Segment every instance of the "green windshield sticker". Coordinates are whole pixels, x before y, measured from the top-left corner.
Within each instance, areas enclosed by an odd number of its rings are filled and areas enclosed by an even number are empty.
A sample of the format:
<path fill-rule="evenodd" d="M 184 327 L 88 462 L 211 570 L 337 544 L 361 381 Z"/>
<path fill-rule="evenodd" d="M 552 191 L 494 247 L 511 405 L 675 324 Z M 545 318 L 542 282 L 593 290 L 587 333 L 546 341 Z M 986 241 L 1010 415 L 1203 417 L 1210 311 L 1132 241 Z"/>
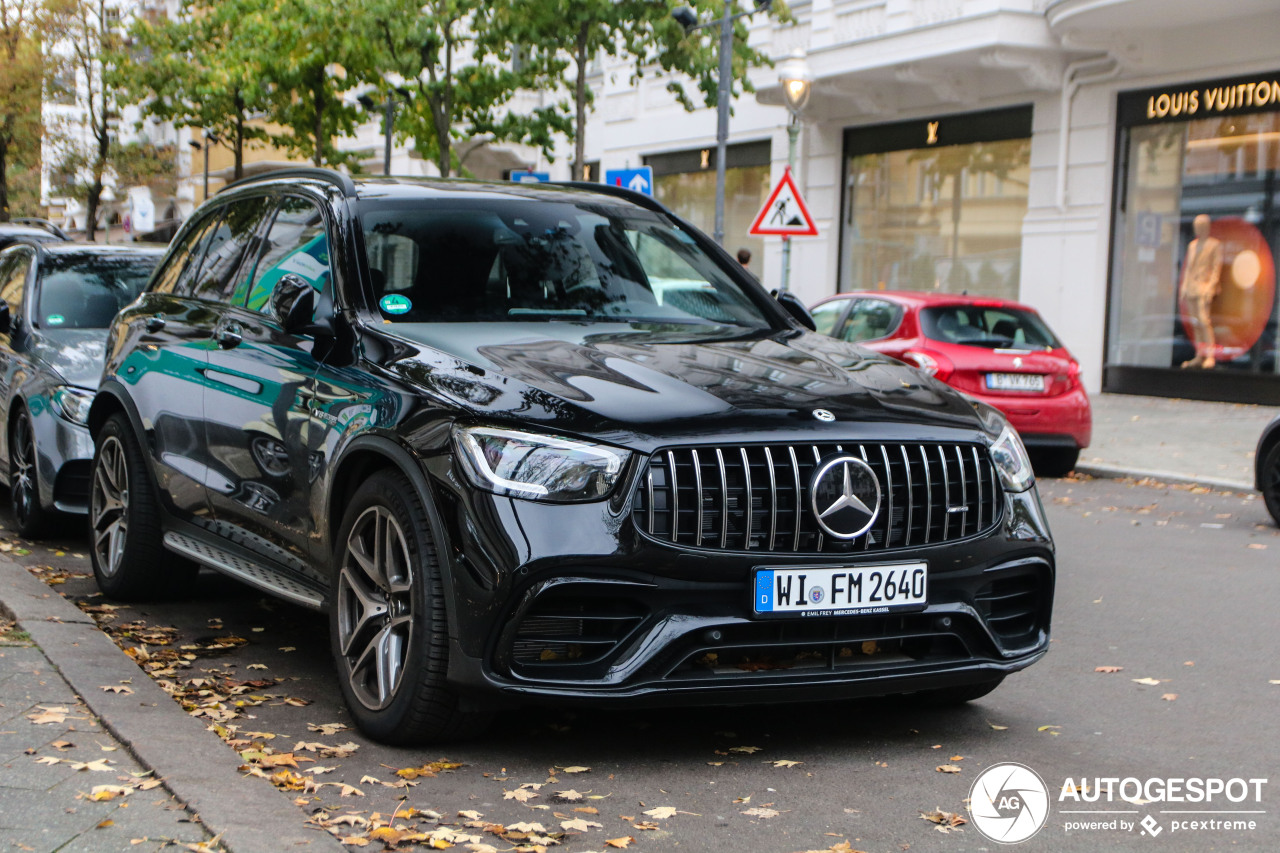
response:
<path fill-rule="evenodd" d="M 60 314 L 52 314 L 47 317 L 47 323 L 52 326 L 62 325 L 65 321 L 65 317 Z"/>
<path fill-rule="evenodd" d="M 404 296 L 399 294 L 389 294 L 382 297 L 379 304 L 385 313 L 397 315 L 407 313 L 412 309 L 412 305 L 411 300 Z"/>

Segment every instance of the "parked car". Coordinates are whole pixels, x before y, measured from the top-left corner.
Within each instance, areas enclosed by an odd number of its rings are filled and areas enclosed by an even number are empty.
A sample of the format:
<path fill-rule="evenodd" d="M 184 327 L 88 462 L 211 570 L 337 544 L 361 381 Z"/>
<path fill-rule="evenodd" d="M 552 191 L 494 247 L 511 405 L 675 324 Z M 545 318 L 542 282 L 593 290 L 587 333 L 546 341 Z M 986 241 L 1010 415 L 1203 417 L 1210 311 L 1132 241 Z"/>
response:
<path fill-rule="evenodd" d="M 814 305 L 812 311 L 818 331 L 906 362 L 1003 412 L 1019 433 L 1040 476 L 1061 476 L 1069 473 L 1078 461 L 1079 452 L 1091 442 L 1092 422 L 1090 401 L 1079 375 L 1079 364 L 1035 310 L 1011 301 L 987 297 L 923 292 L 845 292 Z"/>
<path fill-rule="evenodd" d="M 27 538 L 41 535 L 56 512 L 86 513 L 93 444 L 86 425 L 89 406 L 102 371 L 107 328 L 119 308 L 136 298 L 163 252 L 158 250 L 67 243 L 18 244 L 0 252 L 0 416 L 5 428 L 0 435 L 0 475 L 9 487 L 17 533 Z"/>
<path fill-rule="evenodd" d="M 1264 429 L 1260 437 L 1255 454 L 1255 486 L 1262 495 L 1268 511 L 1277 524 L 1280 524 L 1280 416 L 1276 416 Z"/>
<path fill-rule="evenodd" d="M 42 220 L 20 219 L 5 223 L 0 223 L 0 251 L 16 243 L 42 244 L 67 241 L 67 236 L 55 226 Z"/>
<path fill-rule="evenodd" d="M 370 736 L 390 743 L 451 739 L 480 730 L 498 704 L 556 702 L 619 706 L 789 701 L 904 693 L 950 703 L 977 698 L 1046 653 L 1055 575 L 1054 550 L 1022 444 L 1001 414 L 891 360 L 807 331 L 718 246 L 649 198 L 618 188 L 351 177 L 307 168 L 239 181 L 202 206 L 178 234 L 144 294 L 115 319 L 100 389 L 88 416 L 96 444 L 89 519 L 94 573 L 105 594 L 126 599 L 191 592 L 196 565 L 211 567 L 295 603 L 328 612 L 339 684 L 355 722 Z"/>

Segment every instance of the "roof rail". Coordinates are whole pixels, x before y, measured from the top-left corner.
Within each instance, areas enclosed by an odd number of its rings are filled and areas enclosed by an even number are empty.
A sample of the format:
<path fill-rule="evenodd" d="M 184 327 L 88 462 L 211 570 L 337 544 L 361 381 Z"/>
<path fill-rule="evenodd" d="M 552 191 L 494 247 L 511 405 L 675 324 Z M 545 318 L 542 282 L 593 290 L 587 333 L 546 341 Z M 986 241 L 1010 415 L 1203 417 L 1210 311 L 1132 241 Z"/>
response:
<path fill-rule="evenodd" d="M 10 220 L 13 224 L 19 224 L 42 229 L 64 240 L 70 239 L 62 229 L 50 221 L 46 219 L 35 217 L 17 217 Z"/>
<path fill-rule="evenodd" d="M 318 167 L 295 167 L 269 171 L 256 175 L 245 177 L 227 184 L 218 190 L 219 194 L 225 190 L 259 181 L 286 178 L 305 178 L 330 183 L 341 189 L 346 197 L 355 197 L 356 189 L 352 178 L 346 174 L 333 169 Z"/>
<path fill-rule="evenodd" d="M 599 183 L 583 181 L 558 181 L 553 184 L 582 189 L 623 198 L 649 209 L 665 213 L 672 213 L 667 208 L 651 196 L 633 191 L 626 188 L 605 183 Z"/>

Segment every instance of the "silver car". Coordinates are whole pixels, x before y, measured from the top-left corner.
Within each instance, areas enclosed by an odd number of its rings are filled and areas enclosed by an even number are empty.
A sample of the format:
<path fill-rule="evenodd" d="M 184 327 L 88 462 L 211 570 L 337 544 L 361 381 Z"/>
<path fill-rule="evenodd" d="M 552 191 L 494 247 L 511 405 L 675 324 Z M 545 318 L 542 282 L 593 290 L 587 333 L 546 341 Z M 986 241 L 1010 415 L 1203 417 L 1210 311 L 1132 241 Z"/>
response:
<path fill-rule="evenodd" d="M 9 485 L 15 522 L 20 537 L 36 537 L 46 530 L 57 513 L 86 514 L 89 476 L 94 447 L 85 423 L 102 368 L 108 327 L 116 313 L 142 290 L 162 253 L 160 249 L 68 243 L 18 244 L 0 252 L 0 424 L 0 477 Z"/>

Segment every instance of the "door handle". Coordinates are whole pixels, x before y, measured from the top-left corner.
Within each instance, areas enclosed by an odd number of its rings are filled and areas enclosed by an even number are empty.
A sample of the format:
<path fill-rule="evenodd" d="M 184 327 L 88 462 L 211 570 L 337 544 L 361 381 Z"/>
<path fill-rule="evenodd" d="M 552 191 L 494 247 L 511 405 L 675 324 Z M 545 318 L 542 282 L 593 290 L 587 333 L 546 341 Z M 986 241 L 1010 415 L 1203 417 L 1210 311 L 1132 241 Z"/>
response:
<path fill-rule="evenodd" d="M 158 332 L 164 329 L 166 324 L 166 318 L 161 312 L 146 318 L 145 327 L 148 332 Z"/>
<path fill-rule="evenodd" d="M 241 327 L 237 324 L 231 323 L 219 330 L 216 337 L 219 346 L 225 349 L 233 348 L 239 345 L 242 341 Z"/>

